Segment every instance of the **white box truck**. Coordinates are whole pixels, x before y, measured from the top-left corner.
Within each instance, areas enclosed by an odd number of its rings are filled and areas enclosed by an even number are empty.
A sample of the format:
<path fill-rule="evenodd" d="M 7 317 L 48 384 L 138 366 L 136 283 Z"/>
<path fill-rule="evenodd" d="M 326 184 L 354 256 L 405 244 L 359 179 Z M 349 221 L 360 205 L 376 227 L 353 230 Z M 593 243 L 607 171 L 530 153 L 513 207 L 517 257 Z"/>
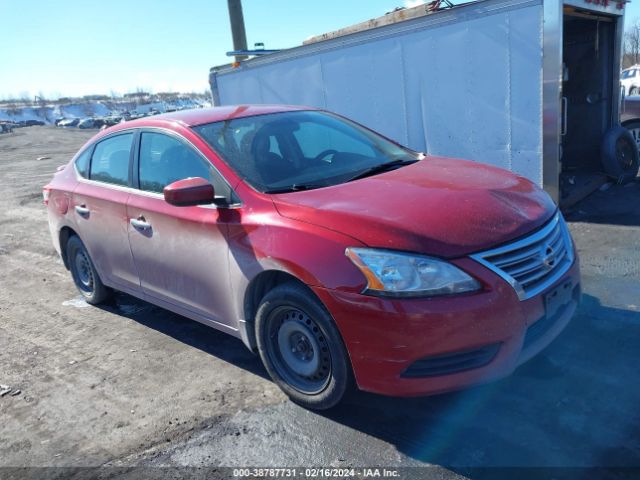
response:
<path fill-rule="evenodd" d="M 331 110 L 362 123 L 411 148 L 431 154 L 470 159 L 509 169 L 541 185 L 559 203 L 561 199 L 561 183 L 568 186 L 608 169 L 602 155 L 622 165 L 632 156 L 637 170 L 637 147 L 629 146 L 619 124 L 621 93 L 619 79 L 625 1 L 601 0 L 483 0 L 432 13 L 423 6 L 393 14 L 396 18 L 375 20 L 324 35 L 301 46 L 253 58 L 238 64 L 211 68 L 210 81 L 214 105 L 254 103 L 299 104 Z M 620 136 L 627 151 L 619 152 Z"/>

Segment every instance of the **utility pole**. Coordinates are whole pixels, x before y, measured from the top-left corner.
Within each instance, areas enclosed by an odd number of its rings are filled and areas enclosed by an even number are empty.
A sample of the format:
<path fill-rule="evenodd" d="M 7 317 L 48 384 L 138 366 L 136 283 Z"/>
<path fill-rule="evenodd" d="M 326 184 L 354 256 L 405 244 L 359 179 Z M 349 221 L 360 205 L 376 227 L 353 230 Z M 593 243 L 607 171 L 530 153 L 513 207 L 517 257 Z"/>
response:
<path fill-rule="evenodd" d="M 228 8 L 232 34 L 234 51 L 243 50 L 247 50 L 247 44 L 245 28 L 242 7 L 241 0 L 228 0 Z M 248 55 L 236 55 L 234 61 L 239 62 L 248 58 Z"/>

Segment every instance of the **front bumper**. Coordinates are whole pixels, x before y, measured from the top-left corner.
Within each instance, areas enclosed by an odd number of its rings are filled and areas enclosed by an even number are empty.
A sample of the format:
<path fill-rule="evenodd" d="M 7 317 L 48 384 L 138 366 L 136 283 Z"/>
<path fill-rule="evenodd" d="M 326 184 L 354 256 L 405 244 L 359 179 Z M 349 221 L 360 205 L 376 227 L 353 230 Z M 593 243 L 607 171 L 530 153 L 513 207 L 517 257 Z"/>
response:
<path fill-rule="evenodd" d="M 485 267 L 470 259 L 460 259 L 454 263 L 480 280 L 484 285 L 484 291 L 473 294 L 425 299 L 387 299 L 326 289 L 317 287 L 313 289 L 334 317 L 349 353 L 357 384 L 363 390 L 392 396 L 411 396 L 436 394 L 498 379 L 508 375 L 519 365 L 535 355 L 549 344 L 566 326 L 576 310 L 580 295 L 580 278 L 578 257 L 563 276 L 538 295 L 523 301 L 519 300 L 515 291 L 507 282 Z M 570 299 L 555 309 L 553 315 L 546 316 L 545 297 L 560 288 L 571 289 Z M 484 361 L 478 362 L 479 356 L 469 352 L 484 353 Z M 467 361 L 473 356 L 477 363 Z M 450 369 L 437 370 L 442 365 Z"/>

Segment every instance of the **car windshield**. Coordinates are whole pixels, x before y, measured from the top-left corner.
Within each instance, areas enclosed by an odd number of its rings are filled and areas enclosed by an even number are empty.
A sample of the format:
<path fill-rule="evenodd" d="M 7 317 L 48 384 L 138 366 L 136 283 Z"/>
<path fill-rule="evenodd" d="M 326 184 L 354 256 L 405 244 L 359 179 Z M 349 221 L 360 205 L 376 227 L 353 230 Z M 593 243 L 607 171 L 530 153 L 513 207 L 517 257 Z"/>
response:
<path fill-rule="evenodd" d="M 628 78 L 635 77 L 636 73 L 636 69 L 632 69 L 630 70 L 626 70 L 622 72 L 622 77 L 623 79 Z"/>
<path fill-rule="evenodd" d="M 327 112 L 315 111 L 291 111 L 226 120 L 194 127 L 195 131 L 247 182 L 256 190 L 267 193 L 278 193 L 330 186 L 377 173 L 419 160 L 422 155 L 400 146 L 352 122 Z"/>

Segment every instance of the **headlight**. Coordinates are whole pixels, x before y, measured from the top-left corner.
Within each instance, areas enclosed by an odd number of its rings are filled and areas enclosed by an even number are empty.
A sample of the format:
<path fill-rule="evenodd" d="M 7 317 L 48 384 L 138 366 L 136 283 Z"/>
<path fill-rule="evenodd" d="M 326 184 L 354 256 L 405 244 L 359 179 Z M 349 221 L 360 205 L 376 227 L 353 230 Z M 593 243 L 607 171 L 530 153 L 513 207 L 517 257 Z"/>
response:
<path fill-rule="evenodd" d="M 366 293 L 398 297 L 406 297 L 429 296 L 455 294 L 480 290 L 481 286 L 476 280 L 450 263 L 429 257 L 383 250 L 360 248 L 347 248 L 344 254 L 362 271 L 368 282 Z"/>

